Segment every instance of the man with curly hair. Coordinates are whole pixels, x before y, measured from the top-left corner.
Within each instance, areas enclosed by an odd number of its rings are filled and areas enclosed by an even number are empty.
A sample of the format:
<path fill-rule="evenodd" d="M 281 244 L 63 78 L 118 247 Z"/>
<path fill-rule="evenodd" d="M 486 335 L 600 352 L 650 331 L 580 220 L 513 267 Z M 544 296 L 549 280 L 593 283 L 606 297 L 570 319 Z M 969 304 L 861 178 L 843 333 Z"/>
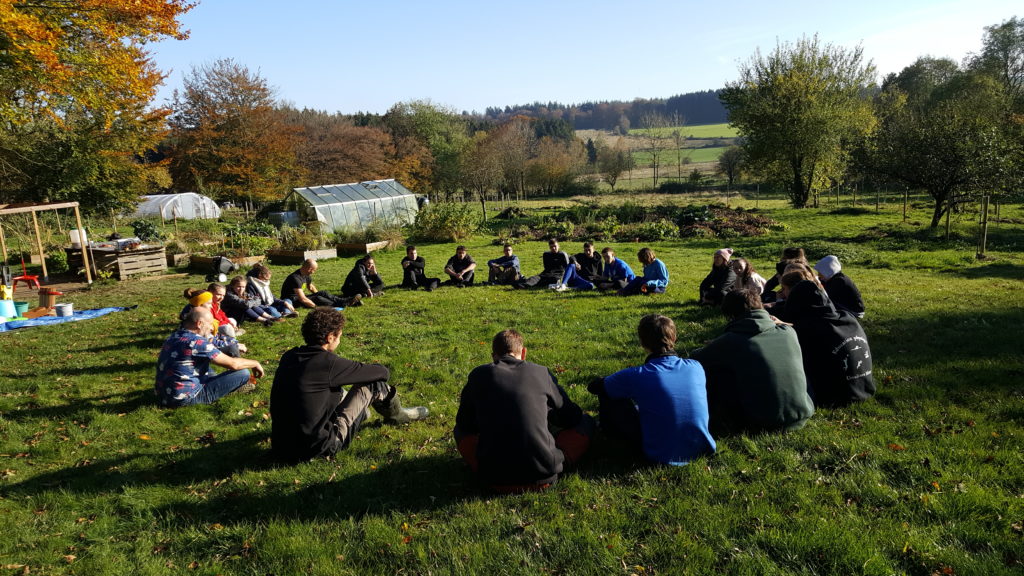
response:
<path fill-rule="evenodd" d="M 319 307 L 308 313 L 301 328 L 305 345 L 288 350 L 282 357 L 275 375 L 271 393 L 272 450 L 276 458 L 288 461 L 300 461 L 334 454 L 348 446 L 369 414 L 368 409 L 371 405 L 390 424 L 402 424 L 425 418 L 429 411 L 424 407 L 403 408 L 394 387 L 388 384 L 389 370 L 380 364 L 365 364 L 335 355 L 345 323 L 344 313 L 328 307 Z"/>

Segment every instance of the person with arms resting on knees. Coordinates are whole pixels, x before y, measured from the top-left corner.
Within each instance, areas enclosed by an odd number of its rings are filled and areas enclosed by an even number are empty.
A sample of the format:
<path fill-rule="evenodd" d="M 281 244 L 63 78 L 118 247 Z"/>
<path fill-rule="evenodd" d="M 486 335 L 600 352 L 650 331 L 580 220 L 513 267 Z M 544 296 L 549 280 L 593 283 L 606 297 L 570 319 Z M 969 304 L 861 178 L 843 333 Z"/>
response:
<path fill-rule="evenodd" d="M 795 430 L 801 428 L 814 413 L 814 405 L 807 391 L 800 346 L 795 330 L 790 326 L 775 322 L 763 308 L 760 298 L 760 290 L 739 290 L 728 292 L 722 299 L 721 310 L 729 320 L 722 335 L 691 354 L 691 358 L 701 363 L 706 375 L 711 427 L 717 432 Z"/>
<path fill-rule="evenodd" d="M 295 462 L 332 455 L 348 447 L 369 414 L 367 408 L 372 407 L 385 418 L 385 423 L 398 425 L 425 418 L 429 414 L 426 407 L 403 408 L 395 387 L 388 384 L 389 370 L 380 364 L 365 364 L 344 358 L 335 353 L 340 343 L 345 323 L 344 313 L 328 307 L 318 307 L 307 315 L 301 328 L 305 345 L 288 350 L 281 358 L 271 390 L 270 408 L 272 419 L 271 449 L 275 457 L 284 461 Z"/>
<path fill-rule="evenodd" d="M 576 254 L 572 265 L 567 266 L 562 278 L 559 283 L 551 288 L 557 291 L 564 291 L 569 289 L 588 290 L 594 290 L 595 284 L 602 278 L 602 257 L 595 252 L 591 242 L 584 242 L 583 247 L 583 252 Z"/>
<path fill-rule="evenodd" d="M 651 461 L 671 465 L 683 465 L 702 455 L 714 453 L 717 447 L 708 429 L 709 419 L 705 375 L 699 363 L 693 360 L 679 358 L 674 349 L 676 341 L 676 327 L 671 318 L 651 313 L 641 319 L 638 328 L 640 342 L 648 357 L 642 366 L 627 368 L 606 377 L 596 379 L 588 385 L 588 390 L 599 398 L 599 419 L 602 428 L 612 435 L 622 437 Z"/>
<path fill-rule="evenodd" d="M 253 266 L 247 274 L 248 283 L 246 287 L 246 293 L 251 296 L 258 298 L 261 304 L 267 306 L 272 306 L 281 316 L 286 318 L 298 316 L 290 299 L 281 299 L 274 296 L 269 284 L 272 276 L 271 270 L 265 264 L 259 263 Z"/>
<path fill-rule="evenodd" d="M 401 264 L 403 271 L 403 279 L 401 287 L 413 290 L 422 287 L 428 292 L 434 290 L 439 286 L 440 282 L 439 278 L 427 278 L 425 274 L 425 259 L 419 255 L 416 246 L 409 245 L 406 249 L 406 256 L 402 259 Z"/>
<path fill-rule="evenodd" d="M 565 252 L 560 250 L 558 239 L 551 238 L 549 242 L 549 250 L 542 255 L 543 269 L 541 274 L 522 279 L 513 286 L 517 288 L 533 288 L 539 286 L 545 286 L 550 287 L 561 282 L 567 268 L 575 263 L 574 259 Z"/>
<path fill-rule="evenodd" d="M 300 267 L 286 278 L 282 285 L 281 292 L 281 299 L 290 301 L 293 305 L 308 308 L 314 308 L 318 306 L 344 307 L 361 305 L 361 296 L 346 298 L 333 295 L 326 291 L 319 291 L 313 283 L 313 275 L 318 269 L 318 263 L 312 259 L 306 259 Z"/>
<path fill-rule="evenodd" d="M 643 276 L 636 277 L 617 293 L 623 296 L 638 294 L 647 294 L 662 293 L 666 291 L 669 280 L 669 276 L 667 268 L 661 260 L 657 259 L 655 253 L 650 248 L 644 247 L 638 253 L 638 259 L 643 266 Z"/>
<path fill-rule="evenodd" d="M 377 270 L 374 258 L 370 253 L 358 259 L 347 276 L 341 290 L 344 297 L 353 298 L 372 298 L 382 295 L 384 290 L 384 282 Z"/>
<path fill-rule="evenodd" d="M 473 369 L 462 391 L 453 434 L 460 454 L 485 485 L 500 493 L 513 493 L 544 489 L 556 483 L 565 468 L 576 464 L 587 450 L 594 428 L 594 421 L 571 401 L 552 373 L 545 367 L 526 361 L 526 350 L 521 335 L 514 330 L 503 330 L 492 339 L 492 362 Z"/>
<path fill-rule="evenodd" d="M 472 285 L 474 281 L 475 270 L 477 265 L 474 259 L 468 255 L 466 247 L 462 245 L 457 246 L 455 254 L 447 261 L 444 271 L 450 278 L 444 284 L 451 285 L 461 288 Z"/>
<path fill-rule="evenodd" d="M 700 304 L 716 306 L 720 305 L 725 294 L 732 290 L 736 282 L 736 272 L 731 268 L 729 260 L 733 252 L 731 248 L 718 249 L 714 254 L 712 269 L 699 286 Z"/>
<path fill-rule="evenodd" d="M 187 313 L 180 328 L 165 340 L 158 357 L 156 370 L 155 391 L 159 404 L 164 407 L 173 408 L 197 404 L 210 404 L 222 397 L 233 392 L 249 392 L 255 389 L 255 382 L 250 377 L 263 377 L 264 369 L 258 361 L 228 356 L 220 351 L 211 340 L 215 321 L 209 309 L 202 307 L 196 307 Z M 219 374 L 212 371 L 211 364 L 229 369 Z"/>
<path fill-rule="evenodd" d="M 596 287 L 602 291 L 613 290 L 617 291 L 624 288 L 635 278 L 635 274 L 628 264 L 624 261 L 616 257 L 614 250 L 610 247 L 605 247 L 601 252 L 604 263 L 602 276 L 596 283 Z"/>
<path fill-rule="evenodd" d="M 489 260 L 487 263 L 489 269 L 488 278 L 488 283 L 494 285 L 504 285 L 513 284 L 520 279 L 520 264 L 518 256 L 513 254 L 513 248 L 511 244 L 505 244 L 503 247 L 503 256 L 495 259 Z"/>
<path fill-rule="evenodd" d="M 239 325 L 247 320 L 261 323 L 265 326 L 269 326 L 283 319 L 280 313 L 271 306 L 262 304 L 258 296 L 253 295 L 247 291 L 248 282 L 245 276 L 236 276 L 230 282 L 222 304 L 223 311 Z"/>
<path fill-rule="evenodd" d="M 858 318 L 863 318 L 865 311 L 865 306 L 860 292 L 855 283 L 846 275 L 842 271 L 842 267 L 838 258 L 833 255 L 828 255 L 816 263 L 814 268 L 820 277 L 823 288 L 836 308 L 847 310 Z"/>

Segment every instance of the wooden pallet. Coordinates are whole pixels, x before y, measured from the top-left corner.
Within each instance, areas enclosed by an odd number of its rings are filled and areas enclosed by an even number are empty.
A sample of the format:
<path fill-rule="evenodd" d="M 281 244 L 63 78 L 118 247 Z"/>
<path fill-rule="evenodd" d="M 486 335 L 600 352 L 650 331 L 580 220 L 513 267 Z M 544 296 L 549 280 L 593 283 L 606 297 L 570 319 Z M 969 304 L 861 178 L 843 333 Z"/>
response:
<path fill-rule="evenodd" d="M 94 273 L 101 270 L 112 272 L 119 280 L 138 275 L 167 271 L 167 259 L 164 246 L 156 247 L 146 247 L 122 252 L 95 249 L 90 252 L 92 269 Z M 67 249 L 69 266 L 74 269 L 82 266 L 81 252 L 77 249 Z"/>

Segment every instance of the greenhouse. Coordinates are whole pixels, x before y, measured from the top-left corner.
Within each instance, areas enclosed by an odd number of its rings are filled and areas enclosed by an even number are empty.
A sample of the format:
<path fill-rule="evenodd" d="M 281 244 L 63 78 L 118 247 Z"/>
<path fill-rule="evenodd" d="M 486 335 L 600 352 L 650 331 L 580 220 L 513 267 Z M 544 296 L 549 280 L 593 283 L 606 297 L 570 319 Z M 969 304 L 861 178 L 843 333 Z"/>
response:
<path fill-rule="evenodd" d="M 221 210 L 213 200 L 206 196 L 191 192 L 181 193 L 143 196 L 133 216 L 137 218 L 142 217 L 159 215 L 163 220 L 182 219 L 218 219 L 221 215 Z"/>
<path fill-rule="evenodd" d="M 284 199 L 284 213 L 279 215 L 280 223 L 295 224 L 299 222 L 320 221 L 327 231 L 348 230 L 361 230 L 377 220 L 406 224 L 414 221 L 418 210 L 416 195 L 393 179 L 354 183 L 296 188 Z"/>

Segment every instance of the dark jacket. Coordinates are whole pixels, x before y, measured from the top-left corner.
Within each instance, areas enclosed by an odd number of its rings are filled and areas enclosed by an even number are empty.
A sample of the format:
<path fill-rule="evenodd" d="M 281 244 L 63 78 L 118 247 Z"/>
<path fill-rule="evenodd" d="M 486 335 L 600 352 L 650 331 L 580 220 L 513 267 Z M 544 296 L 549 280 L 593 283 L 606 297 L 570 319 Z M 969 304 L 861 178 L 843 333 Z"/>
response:
<path fill-rule="evenodd" d="M 229 290 L 225 295 L 221 305 L 222 309 L 229 318 L 233 319 L 239 324 L 248 319 L 246 312 L 251 308 L 262 305 L 258 297 L 251 297 L 247 292 L 244 298 L 237 295 Z"/>
<path fill-rule="evenodd" d="M 876 389 L 872 374 L 872 360 L 867 337 L 855 316 L 844 310 L 837 311 L 825 292 L 821 290 L 812 281 L 802 281 L 792 288 L 786 302 L 786 320 L 792 323 L 798 335 L 802 351 L 805 374 L 816 406 L 839 406 L 866 399 L 873 395 Z"/>
<path fill-rule="evenodd" d="M 603 261 L 600 253 L 595 252 L 593 256 L 588 256 L 582 252 L 574 255 L 574 260 L 580 267 L 578 274 L 585 279 L 591 282 L 601 279 L 603 268 Z"/>
<path fill-rule="evenodd" d="M 455 428 L 456 438 L 479 434 L 477 457 L 481 480 L 490 485 L 516 485 L 553 483 L 563 469 L 564 455 L 555 445 L 555 439 L 547 425 L 552 424 L 562 428 L 576 427 L 580 422 L 583 414 L 581 409 L 570 400 L 547 368 L 509 356 L 504 356 L 495 362 L 475 368 L 469 375 L 467 384 L 462 390 Z"/>
<path fill-rule="evenodd" d="M 425 260 L 421 255 L 412 260 L 407 256 L 402 258 L 403 270 L 403 276 L 402 287 L 416 287 L 425 284 Z M 403 265 L 408 261 L 408 266 Z"/>
<path fill-rule="evenodd" d="M 730 266 L 713 266 L 712 269 L 702 282 L 699 288 L 701 299 L 705 299 L 716 304 L 720 304 L 725 294 L 732 290 L 736 282 L 736 274 Z"/>
<path fill-rule="evenodd" d="M 542 258 L 544 270 L 541 274 L 561 277 L 564 273 L 568 265 L 575 263 L 575 259 L 569 256 L 565 251 L 560 251 L 554 254 L 549 250 L 543 253 Z"/>
<path fill-rule="evenodd" d="M 760 431 L 783 429 L 790 430 L 801 428 L 814 413 L 814 404 L 808 394 L 800 347 L 796 331 L 790 326 L 774 324 L 766 310 L 751 310 L 747 315 L 731 321 L 726 326 L 723 334 L 704 347 L 693 352 L 691 357 L 700 362 L 706 373 L 709 408 L 712 426 L 717 429 Z"/>
<path fill-rule="evenodd" d="M 332 429 L 335 413 L 342 398 L 343 387 L 385 381 L 389 378 L 389 370 L 381 365 L 360 363 L 341 357 L 318 346 L 300 346 L 287 351 L 282 357 L 272 384 L 270 410 L 272 418 L 272 450 L 275 457 L 288 461 L 299 461 L 332 454 L 338 450 L 340 441 Z"/>
<path fill-rule="evenodd" d="M 822 284 L 825 290 L 833 304 L 839 309 L 844 309 L 859 317 L 863 316 L 865 309 L 864 303 L 861 294 L 853 281 L 842 272 L 838 272 Z"/>
<path fill-rule="evenodd" d="M 383 282 L 379 275 L 369 271 L 364 260 L 359 259 L 347 276 L 342 288 L 343 295 L 347 297 L 355 296 L 356 294 L 369 295 L 374 289 L 378 289 L 383 286 Z"/>

